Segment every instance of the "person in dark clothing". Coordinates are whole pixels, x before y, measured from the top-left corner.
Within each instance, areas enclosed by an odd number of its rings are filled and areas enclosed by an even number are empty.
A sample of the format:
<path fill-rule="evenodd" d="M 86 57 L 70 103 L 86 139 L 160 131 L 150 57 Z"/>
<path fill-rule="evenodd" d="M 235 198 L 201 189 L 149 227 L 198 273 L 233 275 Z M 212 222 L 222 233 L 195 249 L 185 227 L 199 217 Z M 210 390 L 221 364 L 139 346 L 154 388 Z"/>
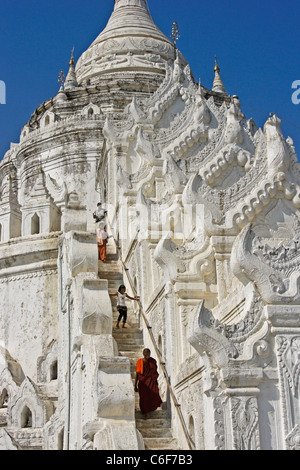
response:
<path fill-rule="evenodd" d="M 126 299 L 135 300 L 135 301 L 139 301 L 139 297 L 135 297 L 135 298 L 129 296 L 126 292 L 126 287 L 123 285 L 121 285 L 118 290 L 119 291 L 115 294 L 110 294 L 110 296 L 117 296 L 118 298 L 117 305 L 117 309 L 119 313 L 119 316 L 117 321 L 116 328 L 119 328 L 119 324 L 123 318 L 123 328 L 126 328 L 125 325 L 127 321 L 127 312 Z"/>
<path fill-rule="evenodd" d="M 140 399 L 140 408 L 143 415 L 146 420 L 148 413 L 154 411 L 161 406 L 162 402 L 160 397 L 158 384 L 157 380 L 159 375 L 157 369 L 157 364 L 155 359 L 151 357 L 151 351 L 146 348 L 143 352 L 143 358 L 137 361 L 135 383 L 135 391 L 139 393 Z"/>
<path fill-rule="evenodd" d="M 93 214 L 93 216 L 95 223 L 100 224 L 98 223 L 104 222 L 107 215 L 107 210 L 106 210 L 102 207 L 102 203 L 100 201 L 97 205 L 97 209 L 96 210 Z"/>

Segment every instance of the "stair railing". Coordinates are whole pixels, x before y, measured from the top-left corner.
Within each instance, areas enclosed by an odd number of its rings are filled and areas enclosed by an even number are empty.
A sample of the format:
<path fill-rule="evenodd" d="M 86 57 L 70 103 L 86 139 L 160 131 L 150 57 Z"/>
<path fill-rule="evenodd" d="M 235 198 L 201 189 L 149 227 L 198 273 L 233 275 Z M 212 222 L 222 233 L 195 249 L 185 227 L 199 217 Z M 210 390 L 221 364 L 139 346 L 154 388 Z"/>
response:
<path fill-rule="evenodd" d="M 183 431 L 188 445 L 190 450 L 195 450 L 195 448 L 186 426 L 183 415 L 182 416 L 181 406 L 178 402 L 174 392 L 171 385 L 167 372 L 165 363 L 162 358 L 161 354 L 157 346 L 156 341 L 153 334 L 151 325 L 150 325 L 143 308 L 140 299 L 138 302 L 140 310 L 141 315 L 145 324 L 159 362 L 160 367 L 163 372 L 167 385 L 169 392 L 178 415 L 179 420 L 182 426 Z M 122 256 L 121 250 L 114 236 L 113 237 L 114 243 L 116 247 L 118 255 L 126 275 L 132 291 L 135 296 L 137 296 L 137 293 L 132 281 L 131 277 L 129 274 L 129 270 L 126 266 Z M 112 228 L 108 220 L 107 224 L 111 233 L 113 234 Z"/>

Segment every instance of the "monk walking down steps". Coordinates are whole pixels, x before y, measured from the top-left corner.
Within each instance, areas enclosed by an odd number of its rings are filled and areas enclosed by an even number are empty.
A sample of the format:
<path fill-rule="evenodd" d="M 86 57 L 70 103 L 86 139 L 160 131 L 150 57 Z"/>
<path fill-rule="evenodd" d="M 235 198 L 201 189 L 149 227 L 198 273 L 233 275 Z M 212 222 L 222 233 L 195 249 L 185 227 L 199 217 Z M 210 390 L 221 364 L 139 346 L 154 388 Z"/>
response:
<path fill-rule="evenodd" d="M 125 323 L 126 325 L 127 319 L 127 312 L 126 299 L 135 300 L 135 301 L 139 301 L 139 297 L 133 298 L 129 296 L 126 292 L 126 287 L 123 285 L 121 285 L 118 290 L 119 291 L 115 294 L 110 294 L 110 296 L 117 296 L 118 298 L 117 305 L 117 309 L 119 313 L 118 321 L 117 322 L 116 327 L 119 328 L 119 324 L 123 318 L 123 328 L 126 328 Z"/>
<path fill-rule="evenodd" d="M 147 418 L 147 414 L 155 410 L 162 405 L 162 401 L 160 397 L 158 384 L 157 380 L 159 375 L 157 369 L 157 365 L 156 360 L 151 357 L 151 351 L 148 349 L 144 349 L 143 354 L 143 358 L 138 360 L 136 368 L 135 387 L 135 391 L 139 393 L 140 399 L 140 408 L 143 415 L 146 420 Z"/>
<path fill-rule="evenodd" d="M 108 240 L 110 237 L 106 231 L 106 229 L 105 225 L 100 225 L 97 229 L 97 236 L 98 256 L 98 260 L 103 261 L 101 262 L 106 262 L 107 258 L 107 244 Z"/>

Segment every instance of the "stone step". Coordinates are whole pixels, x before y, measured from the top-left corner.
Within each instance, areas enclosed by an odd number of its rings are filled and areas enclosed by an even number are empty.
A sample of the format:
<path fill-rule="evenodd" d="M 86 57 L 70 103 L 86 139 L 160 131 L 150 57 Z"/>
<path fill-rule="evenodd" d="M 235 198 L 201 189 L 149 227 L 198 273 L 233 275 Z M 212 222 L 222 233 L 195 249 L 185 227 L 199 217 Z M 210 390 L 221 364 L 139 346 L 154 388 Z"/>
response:
<path fill-rule="evenodd" d="M 128 325 L 126 323 L 126 327 L 125 329 L 121 328 L 118 329 L 114 327 L 114 333 L 121 335 L 123 335 L 123 337 L 128 334 L 132 336 L 135 335 L 136 337 L 140 337 L 143 335 L 143 331 L 139 326 L 139 325 L 135 320 L 135 318 L 129 318 Z M 116 311 L 116 315 L 117 317 L 117 313 Z"/>
<path fill-rule="evenodd" d="M 120 285 L 124 284 L 123 282 L 123 278 L 120 278 L 120 280 L 118 279 L 108 279 L 108 289 L 109 291 L 113 290 L 117 291 Z"/>
<path fill-rule="evenodd" d="M 108 253 L 107 251 L 107 260 L 104 262 L 100 260 L 98 260 L 98 265 L 104 264 L 102 265 L 109 264 L 114 264 L 118 263 L 121 267 L 121 263 L 118 256 L 117 257 L 115 253 Z"/>
<path fill-rule="evenodd" d="M 120 336 L 122 333 L 128 332 L 132 331 L 134 328 L 132 328 L 130 324 L 126 323 L 126 327 L 124 329 L 121 322 L 119 328 L 116 327 L 117 320 L 113 319 L 113 325 L 114 323 L 113 330 L 113 336 L 116 336 L 116 341 L 118 341 L 121 343 L 123 340 Z M 128 338 L 124 338 L 124 341 L 125 343 L 129 343 L 132 341 L 134 341 L 134 339 Z M 121 332 L 123 332 L 119 334 L 118 333 L 119 331 Z M 140 339 L 140 337 L 135 338 L 138 339 Z"/>
<path fill-rule="evenodd" d="M 140 345 L 134 345 L 130 346 L 126 345 L 124 347 L 122 346 L 124 345 L 116 343 L 118 344 L 118 349 L 120 353 L 124 353 L 122 355 L 128 355 L 129 358 L 134 358 L 137 360 L 143 357 L 143 347 Z"/>
<path fill-rule="evenodd" d="M 121 264 L 118 260 L 113 260 L 115 261 L 105 261 L 107 262 L 98 261 L 98 270 L 109 271 L 110 271 L 114 270 L 119 272 L 123 272 L 123 268 Z"/>
<path fill-rule="evenodd" d="M 113 250 L 107 250 L 106 255 L 107 253 L 107 258 L 106 263 L 112 263 L 119 262 L 119 257 L 117 253 L 112 251 Z M 99 260 L 98 261 L 99 264 L 103 262 Z M 103 264 L 105 264 L 104 262 Z"/>
<path fill-rule="evenodd" d="M 138 328 L 132 328 L 132 325 L 129 330 L 129 328 L 122 329 L 124 328 L 116 329 L 115 327 L 113 334 L 117 336 L 121 339 L 137 339 L 135 338 L 141 339 L 139 338 L 143 339 L 143 330 L 142 330 Z"/>
<path fill-rule="evenodd" d="M 120 260 L 119 259 L 119 255 L 116 253 L 111 252 L 111 253 L 107 251 L 107 262 L 116 261 Z"/>
<path fill-rule="evenodd" d="M 100 279 L 104 279 L 109 281 L 112 280 L 119 280 L 121 285 L 123 280 L 123 276 L 122 273 L 111 271 L 113 272 L 107 271 L 98 271 L 98 275 Z"/>
<path fill-rule="evenodd" d="M 157 439 L 164 438 L 172 438 L 172 433 L 170 428 L 150 428 L 142 426 L 140 428 L 136 427 L 140 432 L 143 438 L 159 438 Z"/>
<path fill-rule="evenodd" d="M 156 418 L 158 419 L 136 419 L 136 425 L 138 429 L 143 428 L 157 428 L 170 429 L 171 421 L 170 419 L 162 419 Z"/>
<path fill-rule="evenodd" d="M 109 238 L 108 240 L 107 247 L 107 253 L 117 253 L 117 251 L 115 243 L 113 238 Z M 110 235 L 112 235 L 111 232 Z"/>
<path fill-rule="evenodd" d="M 121 343 L 118 347 L 119 351 L 119 355 L 127 357 L 130 359 L 132 359 L 136 360 L 142 357 L 139 352 L 138 350 L 123 350 L 122 347 Z"/>
<path fill-rule="evenodd" d="M 140 353 L 142 356 L 143 350 L 142 345 L 143 347 L 143 345 L 141 341 L 139 343 L 137 339 L 136 342 L 137 343 L 126 343 L 122 342 L 118 343 L 119 350 L 120 350 L 123 352 L 127 351 L 130 352 L 134 352 L 140 356 Z"/>
<path fill-rule="evenodd" d="M 121 339 L 116 335 L 115 335 L 113 331 L 113 336 L 119 346 L 119 348 L 120 350 L 123 343 L 126 346 L 124 347 L 132 345 L 133 346 L 140 346 L 141 350 L 143 351 L 144 348 L 143 339 L 139 338 L 132 339 L 128 338 Z M 123 332 L 125 330 L 124 328 Z"/>
<path fill-rule="evenodd" d="M 117 261 L 112 262 L 108 262 L 104 263 L 100 261 L 99 263 L 98 261 L 98 272 L 116 272 L 120 274 L 124 273 L 123 272 L 122 268 L 119 262 Z"/>
<path fill-rule="evenodd" d="M 113 334 L 116 332 L 134 332 L 134 331 L 139 329 L 138 324 L 136 323 L 131 322 L 130 318 L 129 320 L 126 324 L 126 325 L 125 329 L 120 323 L 120 327 L 118 328 L 117 329 L 115 325 L 113 327 Z M 117 322 L 117 318 L 116 317 L 112 319 L 115 323 Z"/>
<path fill-rule="evenodd" d="M 130 341 L 128 339 L 124 341 L 118 341 L 114 335 L 114 338 L 118 345 L 119 350 L 124 351 L 136 351 L 139 353 L 137 354 L 142 354 L 140 357 L 142 358 L 143 356 L 144 355 L 142 353 L 144 348 L 143 341 L 144 340 L 138 339 Z"/>
<path fill-rule="evenodd" d="M 133 353 L 135 354 L 130 354 L 130 357 L 135 357 L 139 359 L 143 357 L 143 345 L 139 344 L 131 345 L 125 344 L 124 346 L 123 343 L 118 343 L 117 342 L 119 351 L 126 353 Z"/>
<path fill-rule="evenodd" d="M 122 335 L 115 332 L 113 332 L 113 336 L 117 342 L 121 345 L 121 344 L 130 345 L 138 345 L 143 346 L 143 337 L 139 336 L 133 337 L 135 336 L 130 337 L 128 336 L 123 338 L 121 337 Z M 125 330 L 127 330 L 122 328 L 123 332 Z"/>
<path fill-rule="evenodd" d="M 98 265 L 98 269 L 99 271 L 112 272 L 116 272 L 123 275 L 123 270 L 121 266 L 118 262 L 115 262 L 111 263 L 103 263 L 100 265 Z"/>
<path fill-rule="evenodd" d="M 143 337 L 142 335 L 138 335 L 127 333 L 126 335 L 125 331 L 127 330 L 122 328 L 122 333 L 119 333 L 116 331 L 113 332 L 113 336 L 116 341 L 121 344 L 129 344 L 138 345 L 136 344 L 143 345 L 144 343 Z"/>
<path fill-rule="evenodd" d="M 113 239 L 111 238 L 110 238 L 107 244 L 107 254 L 114 255 L 112 254 L 117 254 L 118 257 L 116 246 Z"/>
<path fill-rule="evenodd" d="M 143 337 L 143 333 L 141 329 L 139 328 L 139 324 L 137 323 L 136 322 L 134 317 L 133 319 L 129 313 L 128 323 L 126 322 L 125 328 L 123 328 L 123 324 L 120 323 L 119 328 L 116 327 L 116 323 L 113 327 L 113 334 L 116 334 L 120 339 L 125 338 L 130 339 L 141 338 Z M 117 311 L 113 316 L 113 320 L 117 321 L 119 314 Z M 128 335 L 130 336 L 125 336 Z"/>
<path fill-rule="evenodd" d="M 102 277 L 105 276 L 107 276 L 107 280 L 110 281 L 110 279 L 114 280 L 115 279 L 121 279 L 123 282 L 123 274 L 119 269 L 115 268 L 116 269 L 111 268 L 111 269 L 107 266 L 105 265 L 102 269 L 98 269 L 98 275 Z M 110 275 L 116 275 L 115 277 Z M 121 283 L 123 283 L 122 281 Z"/>
<path fill-rule="evenodd" d="M 145 450 L 180 450 L 180 448 L 178 445 L 177 439 L 173 438 L 144 438 Z"/>
<path fill-rule="evenodd" d="M 136 329 L 139 329 L 139 325 L 136 320 L 135 315 L 129 311 L 127 317 L 125 328 L 123 328 L 123 322 L 120 322 L 119 327 L 118 329 L 116 325 L 116 324 L 119 317 L 119 313 L 120 312 L 117 311 L 113 312 L 113 319 L 114 323 L 113 328 L 115 332 L 121 331 L 125 333 L 125 331 Z"/>
<path fill-rule="evenodd" d="M 170 418 L 170 416 L 168 410 L 158 409 L 153 412 L 149 413 L 148 414 L 148 419 L 144 421 L 149 421 L 158 419 L 160 420 L 164 419 L 165 420 L 169 420 Z M 144 420 L 144 417 L 140 410 L 137 410 L 135 416 L 136 420 Z M 137 394 L 136 394 L 137 396 L 139 395 Z"/>
<path fill-rule="evenodd" d="M 137 352 L 127 351 L 120 351 L 119 349 L 119 356 L 125 357 L 129 359 L 131 363 L 136 363 L 137 360 L 141 357 L 139 353 L 138 355 Z"/>

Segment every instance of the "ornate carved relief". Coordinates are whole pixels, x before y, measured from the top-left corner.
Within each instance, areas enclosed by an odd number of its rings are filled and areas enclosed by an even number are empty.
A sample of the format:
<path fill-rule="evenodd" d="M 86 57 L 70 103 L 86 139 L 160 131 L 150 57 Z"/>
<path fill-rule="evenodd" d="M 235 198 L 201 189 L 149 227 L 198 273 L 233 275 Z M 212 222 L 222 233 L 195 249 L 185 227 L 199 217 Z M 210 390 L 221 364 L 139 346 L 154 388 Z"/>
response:
<path fill-rule="evenodd" d="M 231 397 L 231 406 L 233 429 L 233 446 L 235 450 L 260 450 L 260 441 L 259 430 L 258 411 L 257 400 L 253 397 Z"/>
<path fill-rule="evenodd" d="M 285 379 L 294 397 L 296 397 L 299 388 L 300 368 L 300 336 L 290 337 L 281 336 L 277 336 L 278 352 L 280 368 L 281 372 Z"/>
<path fill-rule="evenodd" d="M 251 225 L 247 225 L 242 231 L 236 240 L 233 247 L 231 263 L 232 271 L 245 285 L 249 282 L 253 282 L 265 302 L 270 304 L 289 303 L 300 304 L 300 288 L 299 283 L 300 275 L 298 270 L 299 258 L 298 241 L 298 236 L 288 244 L 281 244 L 276 248 L 270 248 L 265 241 L 255 240 L 255 232 L 251 229 Z"/>
<path fill-rule="evenodd" d="M 284 430 L 286 438 L 286 444 L 288 449 L 299 450 L 300 448 L 299 412 L 299 398 L 300 386 L 299 382 L 300 374 L 300 337 L 298 334 L 292 335 L 280 335 L 276 336 L 277 348 L 278 364 L 281 387 L 281 396 L 282 408 L 284 419 Z"/>
<path fill-rule="evenodd" d="M 296 425 L 294 429 L 290 432 L 286 439 L 286 441 L 288 445 L 290 450 L 300 450 L 300 426 L 298 425 Z"/>

